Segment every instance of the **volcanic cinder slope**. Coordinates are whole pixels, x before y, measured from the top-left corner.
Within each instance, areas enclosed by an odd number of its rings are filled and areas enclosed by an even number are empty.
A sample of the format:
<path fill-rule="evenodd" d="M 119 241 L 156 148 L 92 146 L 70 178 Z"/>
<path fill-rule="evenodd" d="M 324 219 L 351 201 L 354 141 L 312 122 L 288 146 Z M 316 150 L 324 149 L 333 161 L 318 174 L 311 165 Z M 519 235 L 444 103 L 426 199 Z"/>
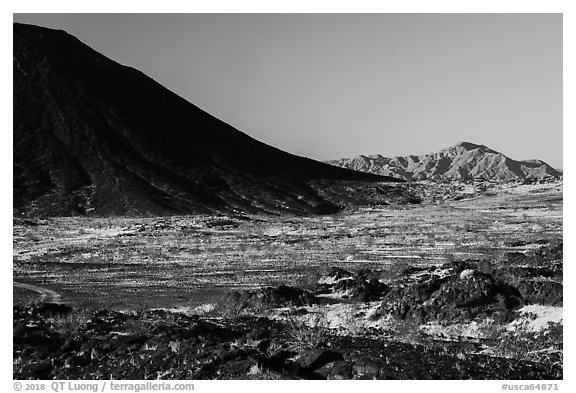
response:
<path fill-rule="evenodd" d="M 14 182 L 14 214 L 71 215 L 151 215 L 220 212 L 322 213 L 337 210 L 336 206 L 324 200 L 307 182 L 314 179 L 369 181 L 393 181 L 397 180 L 339 168 L 284 152 L 256 140 L 203 111 L 136 70 L 119 64 L 103 56 L 63 31 L 14 23 L 13 91 L 14 105 Z"/>
<path fill-rule="evenodd" d="M 474 178 L 483 178 L 487 180 L 506 181 L 530 178 L 559 177 L 563 174 L 541 160 L 531 160 L 517 161 L 485 146 L 466 142 L 462 142 L 434 153 L 419 156 L 411 155 L 403 157 L 386 158 L 380 155 L 360 155 L 354 158 L 327 161 L 329 164 L 358 171 L 396 177 L 407 180 L 439 179 L 446 180 L 460 180 Z"/>

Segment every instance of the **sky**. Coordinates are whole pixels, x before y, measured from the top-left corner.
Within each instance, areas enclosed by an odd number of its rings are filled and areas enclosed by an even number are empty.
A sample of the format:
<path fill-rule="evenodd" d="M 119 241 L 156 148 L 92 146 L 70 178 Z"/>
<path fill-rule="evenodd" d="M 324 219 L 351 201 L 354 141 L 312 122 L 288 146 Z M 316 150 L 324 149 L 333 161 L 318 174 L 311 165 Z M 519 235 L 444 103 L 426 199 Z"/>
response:
<path fill-rule="evenodd" d="M 15 21 L 65 30 L 96 50 L 118 62 L 138 69 L 197 106 L 259 140 L 292 153 L 321 160 L 372 154 L 395 156 L 430 153 L 463 141 L 483 144 L 516 159 L 539 158 L 558 168 L 562 168 L 562 14 L 14 14 Z"/>

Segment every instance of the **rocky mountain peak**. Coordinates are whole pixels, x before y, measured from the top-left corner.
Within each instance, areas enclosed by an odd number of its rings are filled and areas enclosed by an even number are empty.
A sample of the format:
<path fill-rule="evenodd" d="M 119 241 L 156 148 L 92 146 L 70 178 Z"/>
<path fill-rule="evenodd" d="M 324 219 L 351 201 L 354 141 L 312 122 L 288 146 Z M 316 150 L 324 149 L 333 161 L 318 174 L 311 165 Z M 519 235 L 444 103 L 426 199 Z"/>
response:
<path fill-rule="evenodd" d="M 456 144 L 455 147 L 460 147 L 469 151 L 472 150 L 480 149 L 485 150 L 491 150 L 484 145 L 476 144 L 469 142 L 460 142 Z"/>
<path fill-rule="evenodd" d="M 484 145 L 467 142 L 460 142 L 452 146 L 433 153 L 418 156 L 410 155 L 402 157 L 385 158 L 380 155 L 366 156 L 358 156 L 352 159 L 344 159 L 327 161 L 327 163 L 341 167 L 372 173 L 397 177 L 407 180 L 422 180 L 426 179 L 447 180 L 458 180 L 476 178 L 482 178 L 494 181 L 508 181 L 529 178 L 558 177 L 563 174 L 541 160 L 534 160 L 516 161 L 495 150 Z"/>

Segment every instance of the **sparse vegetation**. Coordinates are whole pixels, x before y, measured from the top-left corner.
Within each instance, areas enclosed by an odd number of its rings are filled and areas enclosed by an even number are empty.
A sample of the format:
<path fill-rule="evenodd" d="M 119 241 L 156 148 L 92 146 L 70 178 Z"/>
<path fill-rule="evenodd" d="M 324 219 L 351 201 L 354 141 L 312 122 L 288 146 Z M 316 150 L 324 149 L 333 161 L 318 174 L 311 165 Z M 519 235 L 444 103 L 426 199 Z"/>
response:
<path fill-rule="evenodd" d="M 15 310 L 15 375 L 32 377 L 157 378 L 231 378 L 266 379 L 291 378 L 560 378 L 562 374 L 562 325 L 551 325 L 546 333 L 509 329 L 519 307 L 526 303 L 562 306 L 562 242 L 561 203 L 536 203 L 557 194 L 556 188 L 547 194 L 511 194 L 476 199 L 472 205 L 466 198 L 450 205 L 394 206 L 350 210 L 335 217 L 253 217 L 245 219 L 204 216 L 159 218 L 55 218 L 37 225 L 16 219 L 14 233 L 14 281 L 28 283 L 14 289 L 15 304 L 25 304 L 42 296 L 43 287 L 53 292 L 53 298 L 75 301 L 72 312 L 63 307 L 53 309 L 41 302 Z M 327 366 L 312 370 L 297 359 L 314 362 L 314 357 L 332 360 Z M 59 369 L 41 362 L 56 356 L 65 360 Z M 150 308 L 173 309 L 201 317 L 188 316 Z M 36 338 L 52 342 L 54 346 L 36 347 Z M 66 351 L 53 355 L 67 341 Z M 119 343 L 117 349 L 100 345 Z M 32 272 L 42 272 L 43 282 Z"/>
<path fill-rule="evenodd" d="M 555 365 L 562 366 L 563 362 L 563 325 L 558 323 L 550 322 L 547 327 L 541 330 L 533 331 L 529 331 L 521 329 L 513 330 L 507 330 L 502 327 L 496 327 L 489 338 L 492 344 L 492 352 L 494 356 L 498 356 L 515 359 L 530 361 L 541 364 Z"/>
<path fill-rule="evenodd" d="M 315 313 L 313 317 L 308 319 L 305 321 L 289 316 L 286 320 L 286 332 L 288 336 L 288 343 L 290 348 L 301 351 L 307 349 L 319 348 L 326 345 L 329 332 L 328 324 L 325 313 Z"/>
<path fill-rule="evenodd" d="M 61 334 L 73 334 L 86 326 L 87 322 L 90 321 L 90 315 L 87 311 L 83 310 L 75 310 L 71 312 L 64 314 L 58 314 L 51 317 L 50 321 L 54 330 L 55 331 Z"/>

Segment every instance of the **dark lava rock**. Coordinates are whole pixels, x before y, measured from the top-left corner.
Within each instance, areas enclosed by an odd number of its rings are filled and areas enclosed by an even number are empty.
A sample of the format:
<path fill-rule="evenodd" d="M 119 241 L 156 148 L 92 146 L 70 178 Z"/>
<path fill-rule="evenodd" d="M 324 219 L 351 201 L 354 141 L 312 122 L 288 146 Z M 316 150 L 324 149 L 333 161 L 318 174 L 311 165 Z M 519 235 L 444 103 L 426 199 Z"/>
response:
<path fill-rule="evenodd" d="M 345 270 L 341 268 L 336 267 L 332 267 L 329 272 L 327 276 L 328 277 L 332 278 L 335 280 L 339 280 L 345 278 L 350 278 L 354 275 L 352 273 Z"/>
<path fill-rule="evenodd" d="M 56 347 L 61 345 L 61 338 L 49 330 L 47 326 L 43 324 L 39 326 L 27 326 L 17 322 L 17 328 L 13 332 L 13 344 L 19 344 L 37 346 L 38 349 L 51 346 Z"/>
<path fill-rule="evenodd" d="M 178 379 L 237 379 L 269 377 L 268 371 L 273 373 L 272 377 L 282 379 L 553 379 L 562 378 L 561 359 L 538 363 L 479 355 L 480 344 L 467 347 L 460 342 L 443 342 L 431 340 L 425 346 L 399 342 L 383 337 L 358 337 L 331 335 L 325 337 L 326 347 L 296 353 L 285 325 L 265 318 L 245 316 L 237 318 L 215 320 L 161 312 L 138 312 L 124 315 L 124 320 L 114 313 L 104 310 L 93 313 L 106 328 L 92 329 L 81 323 L 63 331 L 52 328 L 53 317 L 37 313 L 34 307 L 14 307 L 13 375 L 14 379 Z M 485 281 L 490 281 L 488 277 L 480 276 Z M 154 330 L 155 325 L 163 328 Z"/>
<path fill-rule="evenodd" d="M 317 299 L 311 292 L 295 287 L 285 285 L 281 285 L 277 287 L 267 287 L 256 290 L 244 291 L 234 291 L 228 296 L 228 300 L 236 304 L 240 304 L 240 307 L 244 309 L 252 309 L 257 310 L 262 308 L 285 307 L 289 306 L 296 307 L 307 306 L 316 303 Z"/>
<path fill-rule="evenodd" d="M 544 267 L 562 269 L 563 253 L 563 241 L 554 241 L 533 251 L 529 251 L 525 253 L 513 252 L 506 254 L 506 265 L 526 265 L 532 267 Z"/>
<path fill-rule="evenodd" d="M 457 355 L 461 350 L 461 343 L 431 343 L 427 346 L 369 338 L 343 337 L 334 337 L 331 346 L 337 348 L 343 355 L 346 362 L 352 364 L 353 379 L 385 379 L 420 380 L 435 379 L 439 380 L 486 379 L 562 379 L 562 365 L 548 365 L 469 353 L 463 357 Z"/>
<path fill-rule="evenodd" d="M 253 358 L 244 358 L 228 362 L 223 365 L 219 368 L 219 373 L 223 375 L 228 379 L 236 379 L 239 377 L 245 377 L 250 371 L 253 366 L 257 365 L 257 361 Z"/>
<path fill-rule="evenodd" d="M 533 257 L 539 265 L 543 265 L 547 262 L 562 261 L 563 259 L 563 241 L 559 240 L 538 249 L 534 252 Z"/>
<path fill-rule="evenodd" d="M 442 265 L 443 275 L 439 276 L 435 274 L 437 268 L 429 268 L 429 274 L 419 276 L 426 278 L 420 281 L 407 282 L 402 286 L 394 287 L 382 302 L 382 313 L 390 313 L 398 318 L 414 320 L 419 323 L 423 323 L 433 320 L 443 320 L 458 321 L 474 319 L 479 316 L 497 313 L 504 319 L 508 318 L 508 313 L 524 304 L 524 300 L 518 289 L 507 284 L 496 280 L 491 274 L 478 271 L 470 268 L 471 264 L 458 262 Z"/>
<path fill-rule="evenodd" d="M 267 339 L 263 339 L 256 342 L 255 343 L 255 347 L 261 352 L 266 352 L 271 345 L 271 340 Z"/>
<path fill-rule="evenodd" d="M 512 279 L 518 282 L 518 289 L 522 296 L 527 302 L 532 303 L 559 306 L 563 305 L 563 245 L 562 241 L 555 241 L 536 250 L 525 253 L 508 253 L 504 262 L 494 269 L 494 273 L 496 277 L 502 280 Z"/>
<path fill-rule="evenodd" d="M 410 275 L 416 273 L 422 272 L 428 270 L 426 267 L 409 266 L 403 269 L 402 268 L 401 274 L 404 275 Z"/>
<path fill-rule="evenodd" d="M 318 288 L 317 293 L 325 294 L 329 293 L 346 292 L 346 297 L 364 302 L 379 300 L 383 298 L 388 293 L 390 289 L 387 285 L 379 281 L 377 273 L 367 269 L 363 269 L 356 272 L 352 273 L 340 268 L 332 268 L 327 277 L 330 281 L 324 283 L 318 284 Z"/>
<path fill-rule="evenodd" d="M 256 356 L 258 356 L 257 352 L 253 350 L 235 349 L 236 350 L 215 352 L 215 356 L 210 360 L 201 366 L 200 370 L 196 375 L 197 378 L 206 379 L 218 376 L 222 376 L 227 379 L 236 378 L 240 376 L 245 376 L 249 372 L 251 367 L 257 364 Z"/>
<path fill-rule="evenodd" d="M 52 364 L 50 360 L 44 360 L 37 363 L 33 363 L 25 366 L 22 370 L 21 375 L 27 377 L 23 378 L 16 378 L 19 379 L 38 379 L 45 380 L 50 379 L 51 371 L 52 373 L 53 368 Z"/>
<path fill-rule="evenodd" d="M 71 352 L 78 350 L 81 347 L 81 343 L 77 338 L 73 337 L 68 337 L 64 342 L 60 350 L 62 353 Z"/>
<path fill-rule="evenodd" d="M 321 375 L 326 379 L 331 380 L 345 380 L 352 379 L 353 375 L 352 368 L 352 364 L 348 362 L 344 361 L 334 361 L 336 362 L 331 362 L 316 370 L 317 373 Z"/>
<path fill-rule="evenodd" d="M 45 315 L 61 315 L 70 313 L 73 309 L 71 307 L 64 304 L 52 303 L 40 303 L 34 306 L 34 313 Z"/>
<path fill-rule="evenodd" d="M 380 358 L 366 357 L 355 359 L 352 365 L 352 373 L 356 379 L 383 379 L 385 366 L 385 362 Z"/>
<path fill-rule="evenodd" d="M 305 353 L 300 354 L 296 362 L 299 366 L 305 370 L 309 371 L 313 371 L 318 369 L 329 363 L 341 360 L 343 360 L 343 355 L 335 351 L 328 349 L 316 348 L 303 352 Z"/>
<path fill-rule="evenodd" d="M 269 356 L 260 356 L 258 359 L 258 365 L 261 369 L 274 371 L 280 373 L 285 373 L 292 374 L 296 373 L 298 368 L 293 362 L 288 359 L 295 355 L 293 351 L 283 349 L 279 349 Z"/>
<path fill-rule="evenodd" d="M 561 282 L 549 281 L 538 281 L 524 280 L 519 283 L 518 288 L 521 294 L 529 303 L 538 304 L 550 305 L 559 307 L 563 306 L 563 285 Z"/>
<path fill-rule="evenodd" d="M 286 312 L 286 316 L 296 316 L 305 315 L 309 313 L 307 309 L 303 307 L 301 307 L 299 308 L 291 309 Z"/>
<path fill-rule="evenodd" d="M 385 284 L 380 282 L 378 279 L 373 278 L 367 281 L 360 281 L 358 285 L 351 292 L 351 297 L 359 300 L 363 302 L 375 301 L 381 299 L 389 292 L 390 288 Z"/>

